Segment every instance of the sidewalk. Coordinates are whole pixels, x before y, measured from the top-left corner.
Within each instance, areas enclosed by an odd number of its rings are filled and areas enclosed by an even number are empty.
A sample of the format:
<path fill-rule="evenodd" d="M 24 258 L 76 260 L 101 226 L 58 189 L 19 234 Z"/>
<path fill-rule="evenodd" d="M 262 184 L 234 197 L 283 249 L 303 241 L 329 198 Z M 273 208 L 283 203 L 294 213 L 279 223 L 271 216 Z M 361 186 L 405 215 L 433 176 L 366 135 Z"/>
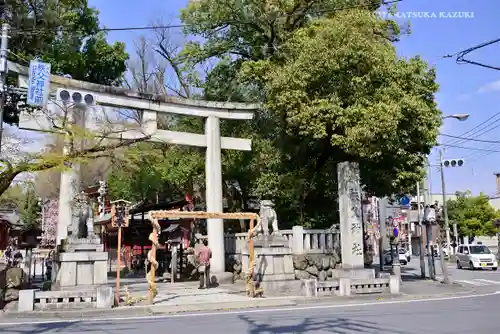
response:
<path fill-rule="evenodd" d="M 358 304 L 398 300 L 404 301 L 409 300 L 445 297 L 470 294 L 474 292 L 457 285 L 448 286 L 429 280 L 403 281 L 400 295 L 377 294 L 369 295 L 357 295 L 349 297 L 328 297 L 308 298 L 300 296 L 290 296 L 259 298 L 250 298 L 237 290 L 241 289 L 241 284 L 214 288 L 206 290 L 197 290 L 195 282 L 168 284 L 159 287 L 159 292 L 154 305 L 141 304 L 134 306 L 122 306 L 111 309 L 92 309 L 51 311 L 25 313 L 13 312 L 0 312 L 0 324 L 21 321 L 75 321 L 83 319 L 125 318 L 130 317 L 152 316 L 196 312 L 217 312 L 222 311 L 267 308 L 280 308 L 304 306 Z M 135 297 L 145 292 L 142 288 L 148 285 L 140 284 L 130 284 L 131 292 Z"/>

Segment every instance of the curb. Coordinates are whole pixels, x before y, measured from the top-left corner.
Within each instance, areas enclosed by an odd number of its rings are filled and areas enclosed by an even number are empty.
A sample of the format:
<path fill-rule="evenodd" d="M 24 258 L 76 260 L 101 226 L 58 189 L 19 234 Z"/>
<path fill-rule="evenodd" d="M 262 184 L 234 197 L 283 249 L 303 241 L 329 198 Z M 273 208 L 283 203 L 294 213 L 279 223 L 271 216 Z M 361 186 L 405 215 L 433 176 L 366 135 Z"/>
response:
<path fill-rule="evenodd" d="M 267 299 L 266 298 L 253 300 L 210 303 L 198 303 L 179 305 L 144 305 L 114 308 L 108 309 L 91 309 L 73 310 L 51 311 L 19 312 L 16 311 L 0 313 L 0 325 L 6 321 L 32 319 L 59 320 L 72 320 L 111 316 L 121 317 L 128 316 L 151 316 L 165 314 L 187 313 L 194 312 L 209 312 L 226 311 L 242 309 L 250 309 L 280 307 L 296 306 L 297 302 L 284 299 Z"/>
<path fill-rule="evenodd" d="M 109 309 L 92 309 L 72 310 L 25 312 L 19 312 L 15 311 L 0 313 L 0 326 L 4 323 L 11 323 L 17 321 L 44 321 L 73 321 L 86 320 L 107 317 L 126 317 L 155 316 L 186 313 L 207 312 L 234 311 L 248 309 L 273 308 L 312 305 L 338 305 L 342 304 L 346 305 L 354 303 L 365 302 L 373 303 L 391 300 L 409 300 L 433 298 L 438 298 L 471 294 L 474 291 L 460 291 L 435 294 L 410 294 L 402 293 L 395 295 L 386 294 L 344 297 L 336 297 L 332 298 L 331 296 L 302 298 L 294 296 L 287 298 L 262 298 L 253 300 L 210 303 L 198 303 L 179 305 L 149 305 L 127 306 Z"/>
<path fill-rule="evenodd" d="M 256 309 L 261 308 L 284 307 L 296 306 L 298 303 L 292 300 L 283 300 L 263 299 L 261 300 L 253 300 L 237 302 L 204 303 L 180 305 L 158 305 L 150 308 L 151 315 L 183 313 L 198 312 L 205 312 L 209 311 L 213 312 L 222 311 L 229 311 L 241 309 Z"/>

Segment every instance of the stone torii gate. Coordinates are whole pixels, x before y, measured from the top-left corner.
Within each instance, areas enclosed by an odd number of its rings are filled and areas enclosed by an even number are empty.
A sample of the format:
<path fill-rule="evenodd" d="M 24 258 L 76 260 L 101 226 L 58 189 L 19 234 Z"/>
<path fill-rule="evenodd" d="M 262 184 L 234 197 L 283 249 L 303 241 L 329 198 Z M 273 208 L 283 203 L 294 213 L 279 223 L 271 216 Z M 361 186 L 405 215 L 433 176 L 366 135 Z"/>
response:
<path fill-rule="evenodd" d="M 104 108 L 108 107 L 139 110 L 143 112 L 140 130 L 131 130 L 120 133 L 120 138 L 127 139 L 135 139 L 146 135 L 152 137 L 148 141 L 202 147 L 206 147 L 206 211 L 211 212 L 223 212 L 222 172 L 221 161 L 221 149 L 251 151 L 251 140 L 231 137 L 220 137 L 220 119 L 237 120 L 249 120 L 253 118 L 253 112 L 260 107 L 255 104 L 251 104 L 192 100 L 155 94 L 141 93 L 119 88 L 95 84 L 52 75 L 51 80 L 51 90 L 56 89 L 56 103 L 50 103 L 48 108 L 53 108 L 72 99 L 75 93 L 80 93 L 80 97 L 91 95 L 94 105 L 77 104 L 79 108 L 83 108 L 87 115 L 92 113 L 95 108 L 95 104 Z M 57 239 L 58 243 L 67 236 L 67 224 L 71 222 L 71 212 L 70 203 L 78 191 L 73 185 L 78 182 L 78 173 L 73 169 L 61 175 L 60 210 Z M 205 119 L 205 134 L 199 134 L 162 130 L 157 128 L 157 117 L 159 113 L 166 113 L 201 117 Z M 207 224 L 208 238 L 213 255 L 211 263 L 211 269 L 213 273 L 223 273 L 225 268 L 224 232 L 222 219 L 209 219 Z M 44 113 L 36 115 L 21 115 L 19 127 L 23 129 L 44 132 L 55 131 Z M 8 62 L 9 71 L 19 73 L 20 87 L 27 86 L 28 68 L 14 63 Z"/>

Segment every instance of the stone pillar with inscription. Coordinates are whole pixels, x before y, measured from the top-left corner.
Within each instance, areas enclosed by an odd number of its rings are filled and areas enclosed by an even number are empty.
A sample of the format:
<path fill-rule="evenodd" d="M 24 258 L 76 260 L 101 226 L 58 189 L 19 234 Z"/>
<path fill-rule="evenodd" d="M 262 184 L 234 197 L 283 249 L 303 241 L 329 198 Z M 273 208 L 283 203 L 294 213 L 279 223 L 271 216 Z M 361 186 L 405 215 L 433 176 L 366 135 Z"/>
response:
<path fill-rule="evenodd" d="M 359 164 L 354 162 L 342 162 L 337 165 L 338 179 L 339 212 L 340 216 L 340 232 L 341 244 L 342 266 L 343 270 L 351 271 L 355 270 L 361 272 L 364 268 L 363 241 L 362 216 L 361 188 L 360 179 Z M 370 272 L 368 276 L 373 276 Z M 373 270 L 368 270 L 368 271 L 373 272 Z"/>

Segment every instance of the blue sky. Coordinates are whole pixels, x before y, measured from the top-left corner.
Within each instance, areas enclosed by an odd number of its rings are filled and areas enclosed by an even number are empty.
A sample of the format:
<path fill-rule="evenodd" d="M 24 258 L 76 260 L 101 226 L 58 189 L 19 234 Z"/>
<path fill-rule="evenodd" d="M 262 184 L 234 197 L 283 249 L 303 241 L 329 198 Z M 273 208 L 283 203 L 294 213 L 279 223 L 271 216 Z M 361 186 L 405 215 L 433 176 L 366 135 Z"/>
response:
<path fill-rule="evenodd" d="M 397 44 L 398 52 L 405 57 L 419 55 L 436 67 L 440 89 L 437 99 L 440 108 L 444 114 L 467 113 L 471 115 L 467 121 L 461 122 L 451 119 L 446 120 L 441 132 L 447 134 L 459 136 L 496 114 L 500 100 L 500 72 L 471 65 L 458 65 L 453 58 L 440 58 L 444 55 L 454 53 L 493 39 L 500 38 L 499 25 L 500 0 L 473 1 L 469 0 L 405 0 L 398 5 L 399 17 L 403 23 L 410 14 L 415 17 L 410 19 L 412 33 Z M 496 193 L 494 172 L 500 172 L 500 167 L 495 166 L 500 154 L 500 144 L 469 142 L 452 143 L 452 139 L 441 137 L 440 142 L 471 148 L 496 151 L 492 152 L 446 147 L 445 158 L 464 158 L 466 162 L 462 168 L 449 168 L 445 170 L 447 193 L 469 189 L 474 193 L 484 192 L 492 195 Z M 170 23 L 178 22 L 178 13 L 186 4 L 188 0 L 89 0 L 91 5 L 100 9 L 102 24 L 110 28 L 139 26 L 146 25 L 157 19 Z M 485 63 L 500 66 L 498 55 L 500 50 L 500 43 L 471 53 L 468 58 Z M 491 120 L 491 126 L 477 133 L 471 132 L 465 137 L 476 137 L 482 140 L 500 141 L 500 119 L 500 114 Z M 111 32 L 108 38 L 112 41 L 118 40 L 126 43 L 132 52 L 133 40 L 139 36 L 140 32 Z M 440 179 L 436 167 L 432 167 L 431 174 L 432 191 L 436 193 L 440 192 Z M 429 160 L 433 166 L 438 163 L 437 149 L 434 149 Z M 468 18 L 452 18 L 454 12 L 468 12 Z"/>

